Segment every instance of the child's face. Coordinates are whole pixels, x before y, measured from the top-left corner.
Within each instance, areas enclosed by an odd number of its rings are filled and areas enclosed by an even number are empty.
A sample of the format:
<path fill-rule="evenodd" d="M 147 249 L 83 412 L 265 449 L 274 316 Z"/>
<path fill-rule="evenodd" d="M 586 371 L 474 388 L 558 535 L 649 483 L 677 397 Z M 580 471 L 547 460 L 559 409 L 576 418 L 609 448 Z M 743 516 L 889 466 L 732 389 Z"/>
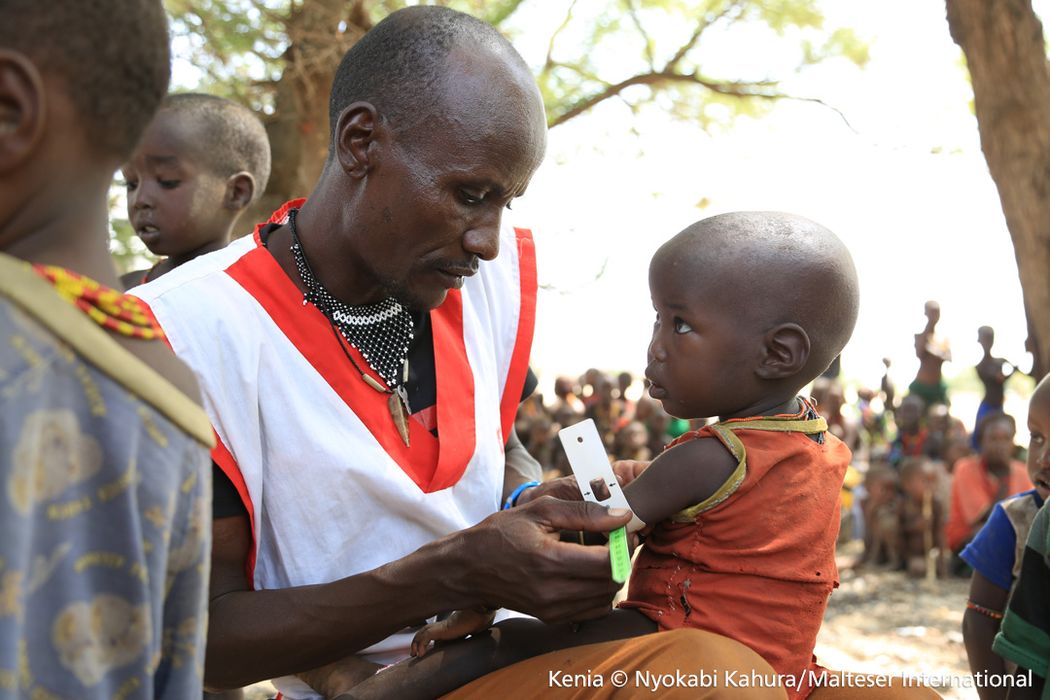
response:
<path fill-rule="evenodd" d="M 229 211 L 224 208 L 226 180 L 211 172 L 195 155 L 192 126 L 186 124 L 186 118 L 169 111 L 161 111 L 151 123 L 131 158 L 122 169 L 127 188 L 128 215 L 135 232 L 154 255 L 182 256 L 221 240 L 228 234 Z"/>
<path fill-rule="evenodd" d="M 989 464 L 1003 465 L 1009 463 L 1014 451 L 1014 431 L 1010 423 L 1005 420 L 997 420 L 985 426 L 981 439 L 980 449 L 981 455 Z"/>
<path fill-rule="evenodd" d="M 718 293 L 715 283 L 702 277 L 684 263 L 657 256 L 650 267 L 650 288 L 656 316 L 648 353 L 648 365 L 645 373 L 651 384 L 648 392 L 673 416 L 687 419 L 718 416 L 727 418 L 748 407 L 756 397 L 747 395 L 753 377 L 747 351 L 753 342 L 744 319 L 735 317 L 727 307 L 727 295 Z"/>
<path fill-rule="evenodd" d="M 1030 401 L 1028 420 L 1030 438 L 1027 467 L 1030 478 L 1044 501 L 1050 496 L 1050 380 L 1044 380 L 1037 388 Z"/>

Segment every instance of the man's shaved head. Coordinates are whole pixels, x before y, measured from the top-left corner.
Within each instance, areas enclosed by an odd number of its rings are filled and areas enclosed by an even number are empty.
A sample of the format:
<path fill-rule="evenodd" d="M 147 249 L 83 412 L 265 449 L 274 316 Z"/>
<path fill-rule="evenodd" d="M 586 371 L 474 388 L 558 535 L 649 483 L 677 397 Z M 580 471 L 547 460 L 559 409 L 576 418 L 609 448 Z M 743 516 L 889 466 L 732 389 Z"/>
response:
<path fill-rule="evenodd" d="M 334 135 L 339 116 L 346 107 L 356 102 L 369 102 L 398 131 L 406 131 L 441 114 L 443 89 L 438 89 L 445 77 L 448 57 L 457 47 L 476 53 L 504 57 L 506 63 L 515 69 L 522 88 L 538 95 L 535 83 L 524 61 L 506 39 L 492 26 L 467 14 L 436 6 L 414 6 L 392 13 L 363 36 L 343 57 L 334 80 L 329 105 L 330 124 Z"/>
<path fill-rule="evenodd" d="M 780 212 L 735 212 L 707 218 L 688 227 L 662 246 L 654 258 L 653 264 L 687 265 L 705 291 L 715 290 L 716 298 L 745 323 L 754 324 L 758 332 L 785 323 L 795 323 L 806 331 L 811 344 L 806 381 L 823 371 L 843 348 L 853 332 L 858 312 L 859 290 L 855 267 L 846 246 L 831 231 L 805 218 Z"/>

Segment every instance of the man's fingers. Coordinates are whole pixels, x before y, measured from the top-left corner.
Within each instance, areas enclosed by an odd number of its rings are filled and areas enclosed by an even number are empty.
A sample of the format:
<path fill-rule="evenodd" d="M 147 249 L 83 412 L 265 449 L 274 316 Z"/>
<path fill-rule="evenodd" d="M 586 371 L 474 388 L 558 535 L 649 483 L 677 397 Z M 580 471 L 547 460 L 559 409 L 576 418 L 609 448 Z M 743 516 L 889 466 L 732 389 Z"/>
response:
<path fill-rule="evenodd" d="M 526 507 L 530 513 L 537 516 L 554 530 L 581 530 L 595 532 L 607 532 L 625 525 L 631 520 L 631 513 L 628 509 L 609 508 L 593 503 L 581 501 L 563 501 L 550 498 L 541 498 L 529 503 Z"/>

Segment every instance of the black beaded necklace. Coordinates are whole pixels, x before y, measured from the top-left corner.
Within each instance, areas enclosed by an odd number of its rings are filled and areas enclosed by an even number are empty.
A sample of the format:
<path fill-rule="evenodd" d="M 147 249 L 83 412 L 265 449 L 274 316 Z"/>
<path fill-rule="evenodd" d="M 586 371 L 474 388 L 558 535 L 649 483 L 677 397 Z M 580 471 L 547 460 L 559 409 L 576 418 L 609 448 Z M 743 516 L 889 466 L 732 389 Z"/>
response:
<path fill-rule="evenodd" d="M 409 406 L 405 385 L 408 374 L 408 352 L 414 329 L 412 318 L 407 308 L 391 297 L 374 304 L 358 306 L 350 305 L 336 298 L 317 280 L 302 248 L 296 226 L 296 208 L 288 211 L 288 223 L 292 241 L 291 250 L 298 273 L 306 289 L 302 304 L 312 303 L 328 320 L 343 352 L 367 384 L 376 391 L 389 394 L 388 407 L 402 440 L 409 446 L 407 418 Z M 385 386 L 363 371 L 343 345 L 343 339 L 357 349 L 368 364 L 382 379 Z"/>

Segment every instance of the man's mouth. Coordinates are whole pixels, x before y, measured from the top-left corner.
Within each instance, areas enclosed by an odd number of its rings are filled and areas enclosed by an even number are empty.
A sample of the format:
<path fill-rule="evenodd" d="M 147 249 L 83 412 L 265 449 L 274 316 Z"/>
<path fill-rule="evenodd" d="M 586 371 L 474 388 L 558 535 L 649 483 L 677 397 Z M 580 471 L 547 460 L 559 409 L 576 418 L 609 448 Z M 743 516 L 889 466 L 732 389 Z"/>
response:
<path fill-rule="evenodd" d="M 451 266 L 449 267 L 437 268 L 439 273 L 448 280 L 449 287 L 457 289 L 462 287 L 466 278 L 474 275 L 477 271 L 477 266 Z"/>

